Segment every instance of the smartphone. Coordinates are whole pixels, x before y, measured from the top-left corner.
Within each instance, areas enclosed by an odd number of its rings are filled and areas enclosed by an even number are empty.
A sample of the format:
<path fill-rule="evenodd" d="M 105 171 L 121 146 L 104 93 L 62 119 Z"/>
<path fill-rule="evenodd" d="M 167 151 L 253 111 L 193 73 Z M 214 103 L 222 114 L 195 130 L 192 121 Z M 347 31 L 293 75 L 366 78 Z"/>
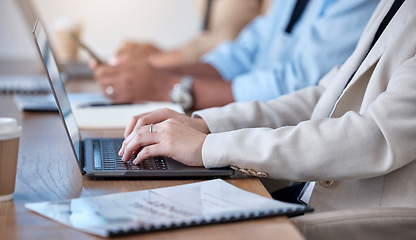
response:
<path fill-rule="evenodd" d="M 90 56 L 91 57 L 95 60 L 96 60 L 98 64 L 103 64 L 104 62 L 87 46 L 74 34 L 72 32 L 71 35 L 73 38 L 81 48 L 83 48 Z"/>

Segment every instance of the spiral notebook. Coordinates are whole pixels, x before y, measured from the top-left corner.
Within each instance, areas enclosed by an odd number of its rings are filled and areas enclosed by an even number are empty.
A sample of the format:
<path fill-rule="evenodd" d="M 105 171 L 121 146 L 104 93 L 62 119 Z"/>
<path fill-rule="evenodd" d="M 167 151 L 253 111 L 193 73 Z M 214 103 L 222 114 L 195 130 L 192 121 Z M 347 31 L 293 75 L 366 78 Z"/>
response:
<path fill-rule="evenodd" d="M 32 203 L 27 203 L 25 207 L 35 212 L 60 223 L 84 232 L 104 237 L 123 235 L 211 224 L 283 215 L 300 215 L 313 209 L 306 205 L 286 203 L 260 196 L 240 189 L 220 179 L 163 188 L 106 195 L 95 197 L 81 198 L 59 201 Z"/>

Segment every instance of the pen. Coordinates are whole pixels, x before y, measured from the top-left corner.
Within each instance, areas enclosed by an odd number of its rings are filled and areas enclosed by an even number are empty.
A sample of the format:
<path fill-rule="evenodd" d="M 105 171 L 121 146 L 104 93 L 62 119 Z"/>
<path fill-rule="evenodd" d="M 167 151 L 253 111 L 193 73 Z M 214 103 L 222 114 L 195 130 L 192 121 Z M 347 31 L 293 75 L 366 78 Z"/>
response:
<path fill-rule="evenodd" d="M 95 107 L 114 106 L 118 106 L 127 105 L 131 105 L 127 103 L 108 103 L 102 102 L 104 103 L 90 103 L 78 105 L 78 108 L 82 108 Z"/>

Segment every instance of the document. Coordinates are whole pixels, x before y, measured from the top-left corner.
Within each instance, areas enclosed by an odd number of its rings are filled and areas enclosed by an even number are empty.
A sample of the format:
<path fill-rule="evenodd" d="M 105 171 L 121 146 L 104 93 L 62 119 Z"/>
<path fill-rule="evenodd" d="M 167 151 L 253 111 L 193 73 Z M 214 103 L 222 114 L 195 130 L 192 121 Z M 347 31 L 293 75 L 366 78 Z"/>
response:
<path fill-rule="evenodd" d="M 79 130 L 83 131 L 100 130 L 118 130 L 123 131 L 133 116 L 148 112 L 154 111 L 163 108 L 168 108 L 180 113 L 184 113 L 183 109 L 180 104 L 161 101 L 146 101 L 136 104 L 112 104 L 110 99 L 106 98 L 103 94 L 99 93 L 95 94 L 91 93 L 72 93 L 67 95 L 71 104 L 71 108 L 76 119 Z M 17 94 L 13 97 L 17 105 L 21 110 L 34 111 L 57 111 L 55 100 L 53 94 L 38 94 L 34 95 L 22 94 Z"/>
<path fill-rule="evenodd" d="M 78 127 L 80 131 L 99 130 L 124 130 L 133 116 L 148 112 L 154 111 L 163 108 L 168 108 L 184 114 L 183 109 L 181 105 L 169 102 L 144 102 L 137 104 L 131 104 L 113 105 L 109 103 L 107 104 L 94 104 L 77 101 L 71 101 L 71 107 L 77 122 Z"/>
<path fill-rule="evenodd" d="M 65 225 L 90 234 L 106 237 L 193 226 L 272 216 L 294 214 L 301 214 L 307 211 L 313 211 L 310 207 L 303 205 L 286 203 L 260 196 L 240 189 L 219 179 L 165 188 L 105 195 L 94 197 L 72 199 L 68 200 L 36 203 L 27 203 L 25 207 L 35 212 Z"/>

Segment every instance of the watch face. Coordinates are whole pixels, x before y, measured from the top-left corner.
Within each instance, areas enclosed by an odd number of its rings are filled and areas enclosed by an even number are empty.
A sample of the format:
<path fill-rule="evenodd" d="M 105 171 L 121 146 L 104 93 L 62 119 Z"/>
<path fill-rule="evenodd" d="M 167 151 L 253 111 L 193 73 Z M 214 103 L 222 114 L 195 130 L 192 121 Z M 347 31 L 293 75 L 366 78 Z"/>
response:
<path fill-rule="evenodd" d="M 178 92 L 172 92 L 171 97 L 172 101 L 181 105 L 184 109 L 184 110 L 188 110 L 192 107 L 193 101 L 191 94 L 186 92 L 180 91 L 176 91 Z"/>
<path fill-rule="evenodd" d="M 191 109 L 193 105 L 193 97 L 191 93 L 193 78 L 189 76 L 183 76 L 180 83 L 175 84 L 170 94 L 171 101 L 175 103 L 177 103 L 181 105 L 185 111 Z"/>

